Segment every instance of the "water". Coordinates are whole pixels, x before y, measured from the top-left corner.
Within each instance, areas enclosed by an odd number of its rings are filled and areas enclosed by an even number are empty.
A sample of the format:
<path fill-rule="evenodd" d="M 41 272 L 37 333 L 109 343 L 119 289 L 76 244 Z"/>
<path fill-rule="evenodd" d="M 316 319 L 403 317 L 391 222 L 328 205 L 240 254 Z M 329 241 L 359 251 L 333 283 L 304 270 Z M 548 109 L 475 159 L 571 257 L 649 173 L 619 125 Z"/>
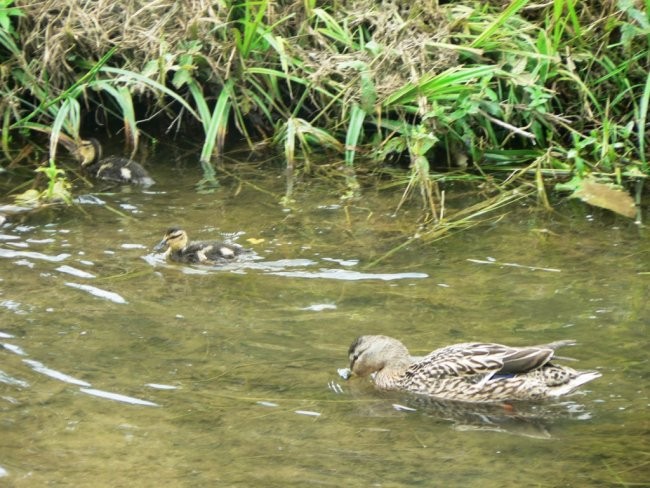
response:
<path fill-rule="evenodd" d="M 254 176 L 241 169 L 214 194 L 195 194 L 192 186 L 200 177 L 197 171 L 170 166 L 153 169 L 159 184 L 146 191 L 124 190 L 85 196 L 80 209 L 46 211 L 0 227 L 0 393 L 0 484 L 8 486 L 222 486 L 586 486 L 647 485 L 650 479 L 648 324 L 649 317 L 650 245 L 646 233 L 627 221 L 574 204 L 551 216 L 521 207 L 497 222 L 460 233 L 430 246 L 416 243 L 370 267 L 366 266 L 403 242 L 403 233 L 413 227 L 418 204 L 393 217 L 399 195 L 367 190 L 362 201 L 345 208 L 330 189 L 313 184 L 299 192 L 293 211 L 279 206 L 284 183 L 280 175 Z M 358 334 L 395 335 L 417 355 L 448 343 L 482 340 L 524 345 L 573 338 L 580 344 L 561 353 L 580 360 L 570 366 L 601 371 L 604 376 L 559 403 L 519 406 L 513 413 L 490 407 L 460 408 L 402 394 L 376 392 L 367 381 L 341 379 L 336 369 L 347 366 L 347 347 Z M 171 224 L 181 224 L 195 240 L 240 233 L 237 242 L 253 249 L 259 258 L 219 269 L 164 263 L 150 251 Z"/>

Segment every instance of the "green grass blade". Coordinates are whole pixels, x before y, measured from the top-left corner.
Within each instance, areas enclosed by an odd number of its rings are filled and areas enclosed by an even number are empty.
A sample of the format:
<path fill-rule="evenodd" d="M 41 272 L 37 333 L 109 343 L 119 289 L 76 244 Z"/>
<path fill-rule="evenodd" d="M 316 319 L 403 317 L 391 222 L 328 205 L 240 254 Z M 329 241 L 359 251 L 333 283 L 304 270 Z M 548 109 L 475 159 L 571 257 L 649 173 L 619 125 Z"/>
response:
<path fill-rule="evenodd" d="M 50 146 L 49 153 L 51 162 L 56 159 L 56 151 L 63 127 L 65 127 L 67 133 L 74 137 L 78 136 L 80 120 L 80 107 L 78 101 L 71 97 L 64 100 L 60 107 L 52 124 L 50 136 Z"/>
<path fill-rule="evenodd" d="M 363 124 L 367 113 L 356 103 L 352 105 L 350 115 L 348 129 L 346 135 L 345 158 L 346 165 L 350 167 L 353 166 L 354 158 L 357 151 L 357 145 L 363 132 Z"/>
<path fill-rule="evenodd" d="M 230 88 L 233 82 L 228 81 L 221 92 L 214 108 L 206 134 L 206 140 L 201 155 L 201 161 L 205 162 L 209 161 L 212 155 L 219 156 L 223 149 L 231 106 L 231 92 Z"/>
<path fill-rule="evenodd" d="M 120 108 L 121 114 L 125 129 L 128 142 L 136 149 L 139 136 L 132 99 L 130 92 L 126 86 L 114 87 L 115 83 L 111 80 L 99 80 L 93 83 L 93 87 L 97 90 L 103 91 L 109 94 Z"/>
<path fill-rule="evenodd" d="M 382 107 L 389 108 L 395 105 L 410 104 L 416 102 L 419 96 L 424 96 L 431 100 L 455 100 L 461 93 L 474 89 L 467 84 L 472 80 L 494 74 L 498 69 L 496 66 L 486 65 L 468 68 L 462 67 L 451 68 L 441 73 L 435 74 L 428 74 L 424 76 L 416 83 L 410 83 L 392 93 L 382 103 Z"/>
<path fill-rule="evenodd" d="M 646 82 L 639 106 L 639 114 L 637 124 L 639 144 L 639 150 L 640 158 L 643 164 L 645 172 L 648 172 L 646 153 L 645 140 L 647 136 L 647 131 L 646 127 L 650 96 L 650 73 L 646 77 Z"/>
<path fill-rule="evenodd" d="M 118 68 L 110 67 L 106 66 L 106 67 L 101 68 L 101 72 L 118 76 L 114 80 L 115 84 L 121 82 L 128 84 L 134 84 L 139 83 L 144 85 L 156 92 L 161 93 L 173 99 L 180 104 L 194 117 L 198 120 L 201 120 L 201 118 L 194 109 L 182 96 L 165 86 L 149 78 L 138 73 Z"/>
<path fill-rule="evenodd" d="M 471 48 L 479 48 L 488 40 L 493 37 L 495 33 L 499 30 L 501 26 L 505 23 L 522 8 L 527 4 L 529 0 L 514 0 L 503 12 L 503 13 L 496 18 L 470 45 Z"/>
<path fill-rule="evenodd" d="M 186 83 L 193 97 L 198 113 L 200 122 L 203 124 L 204 134 L 208 132 L 211 116 L 207 102 L 205 99 L 201 86 L 193 79 Z"/>

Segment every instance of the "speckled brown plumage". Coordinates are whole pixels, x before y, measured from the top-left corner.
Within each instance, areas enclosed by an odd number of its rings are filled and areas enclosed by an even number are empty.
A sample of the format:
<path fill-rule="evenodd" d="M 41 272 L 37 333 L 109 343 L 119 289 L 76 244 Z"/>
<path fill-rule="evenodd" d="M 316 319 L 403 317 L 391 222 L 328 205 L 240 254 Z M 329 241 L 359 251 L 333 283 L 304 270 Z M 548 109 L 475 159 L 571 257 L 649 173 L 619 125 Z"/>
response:
<path fill-rule="evenodd" d="M 357 376 L 373 375 L 373 380 L 377 387 L 384 389 L 404 390 L 444 399 L 477 402 L 489 402 L 511 400 L 537 400 L 556 397 L 570 393 L 583 384 L 601 376 L 597 371 L 578 371 L 568 367 L 551 364 L 556 348 L 572 344 L 574 341 L 560 341 L 545 345 L 526 347 L 512 347 L 491 343 L 462 343 L 438 349 L 423 357 L 412 357 L 402 342 L 387 336 L 361 336 L 355 340 L 349 348 L 350 370 Z"/>
<path fill-rule="evenodd" d="M 208 264 L 221 264 L 233 260 L 241 254 L 251 252 L 238 245 L 233 243 L 226 243 L 215 241 L 198 241 L 190 242 L 187 233 L 183 230 L 177 227 L 172 227 L 166 231 L 162 240 L 155 246 L 154 251 L 161 251 L 165 250 L 165 257 L 174 261 L 195 264 L 203 263 Z"/>
<path fill-rule="evenodd" d="M 109 156 L 102 159 L 102 149 L 100 143 L 95 138 L 81 141 L 76 150 L 76 154 L 80 161 L 83 171 L 90 175 L 95 179 L 124 184 L 133 184 L 147 187 L 155 183 L 146 170 L 138 163 L 129 159 L 117 156 Z"/>

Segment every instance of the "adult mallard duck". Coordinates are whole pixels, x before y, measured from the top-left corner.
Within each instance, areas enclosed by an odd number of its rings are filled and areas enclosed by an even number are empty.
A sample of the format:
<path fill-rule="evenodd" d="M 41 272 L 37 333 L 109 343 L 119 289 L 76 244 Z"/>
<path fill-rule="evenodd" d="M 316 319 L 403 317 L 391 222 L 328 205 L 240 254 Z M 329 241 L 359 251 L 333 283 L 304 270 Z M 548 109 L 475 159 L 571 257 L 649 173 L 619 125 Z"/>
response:
<path fill-rule="evenodd" d="M 403 390 L 443 399 L 471 402 L 493 402 L 511 400 L 537 400 L 558 397 L 572 392 L 582 385 L 601 376 L 597 371 L 579 371 L 550 363 L 558 347 L 574 344 L 574 341 L 559 341 L 544 345 L 525 347 L 512 347 L 491 343 L 463 343 L 440 348 L 423 357 L 413 357 L 401 342 L 391 337 L 379 335 L 360 336 L 352 343 L 348 351 L 351 373 L 358 376 L 373 375 L 374 384 L 380 389 Z"/>
<path fill-rule="evenodd" d="M 200 263 L 211 264 L 221 264 L 233 260 L 238 256 L 249 251 L 236 244 L 216 241 L 198 241 L 190 242 L 187 233 L 183 230 L 177 227 L 172 227 L 167 230 L 164 235 L 162 240 L 155 246 L 154 251 L 158 252 L 165 249 L 165 256 L 173 261 L 196 264 Z"/>
<path fill-rule="evenodd" d="M 149 186 L 155 183 L 146 170 L 138 163 L 132 160 L 126 158 L 115 156 L 109 156 L 102 159 L 102 151 L 101 144 L 94 138 L 81 141 L 76 150 L 77 157 L 81 162 L 82 169 L 96 179 L 127 184 L 134 184 L 144 186 Z"/>

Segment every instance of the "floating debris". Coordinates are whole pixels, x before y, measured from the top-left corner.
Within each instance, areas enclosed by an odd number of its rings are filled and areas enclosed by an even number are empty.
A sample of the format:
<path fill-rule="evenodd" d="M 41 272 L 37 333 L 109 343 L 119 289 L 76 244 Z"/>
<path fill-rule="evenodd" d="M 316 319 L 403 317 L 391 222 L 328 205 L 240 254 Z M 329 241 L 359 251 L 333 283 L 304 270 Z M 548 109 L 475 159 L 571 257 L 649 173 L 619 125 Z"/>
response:
<path fill-rule="evenodd" d="M 611 184 L 598 182 L 591 179 L 584 179 L 579 182 L 572 196 L 578 198 L 591 205 L 601 207 L 629 218 L 634 218 L 637 213 L 634 199 L 630 194 L 621 187 Z"/>

